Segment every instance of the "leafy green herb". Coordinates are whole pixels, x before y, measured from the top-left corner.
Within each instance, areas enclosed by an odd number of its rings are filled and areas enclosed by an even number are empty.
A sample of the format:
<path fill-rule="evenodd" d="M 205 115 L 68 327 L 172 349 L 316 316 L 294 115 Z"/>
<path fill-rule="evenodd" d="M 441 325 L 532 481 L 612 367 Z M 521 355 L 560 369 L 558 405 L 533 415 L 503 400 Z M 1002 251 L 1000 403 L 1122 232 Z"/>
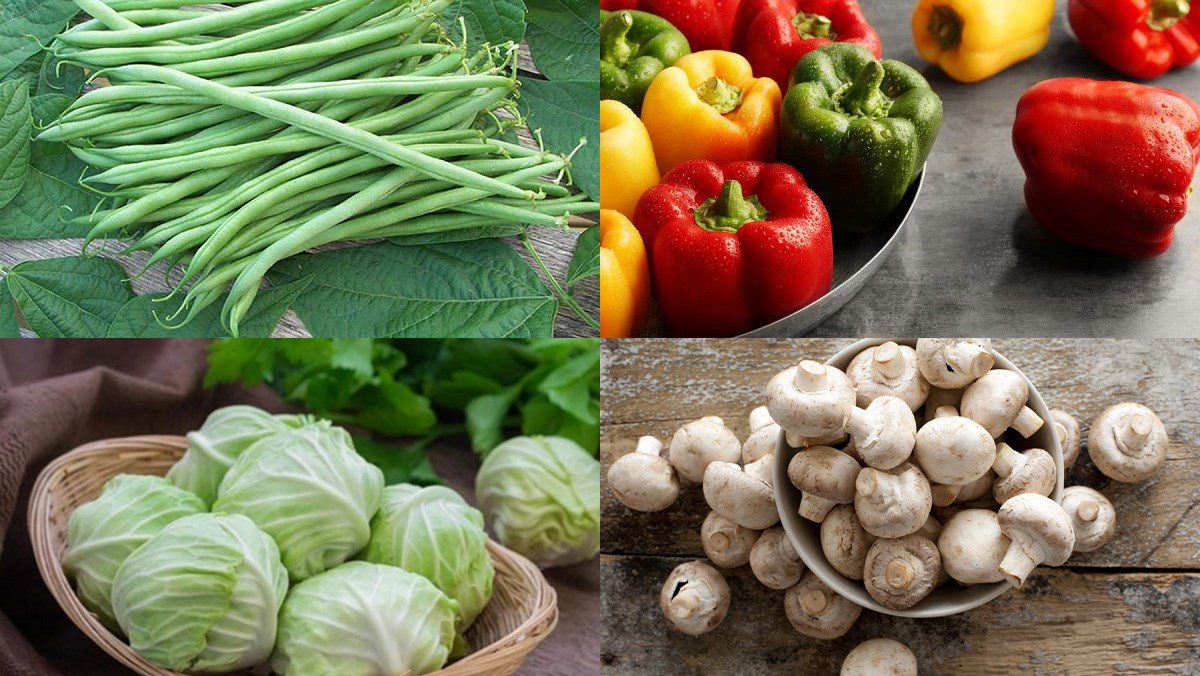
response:
<path fill-rule="evenodd" d="M 354 436 L 354 442 L 356 449 L 363 458 L 377 466 L 383 471 L 386 485 L 405 483 L 423 486 L 436 485 L 441 483 L 425 452 L 428 442 L 424 440 L 404 445 L 386 444 L 361 436 Z"/>
<path fill-rule="evenodd" d="M 599 199 L 599 81 L 566 81 L 554 82 L 532 78 L 522 78 L 522 101 L 532 129 L 540 129 L 547 148 L 560 153 L 575 152 L 571 168 L 572 177 L 577 185 L 593 198 Z M 576 150 L 581 140 L 587 142 Z"/>
<path fill-rule="evenodd" d="M 48 259 L 23 262 L 10 269 L 6 278 L 9 289 L 33 331 L 42 337 L 93 337 L 105 335 L 124 304 L 133 297 L 124 271 L 115 261 L 98 256 Z"/>
<path fill-rule="evenodd" d="M 527 40 L 536 66 L 543 75 L 554 81 L 598 81 L 599 73 L 597 66 L 600 54 L 599 25 L 599 5 L 593 0 L 529 0 L 527 19 L 529 25 Z"/>
<path fill-rule="evenodd" d="M 0 208 L 11 202 L 22 189 L 29 171 L 30 151 L 30 138 L 32 131 L 32 121 L 27 84 L 22 81 L 13 80 L 0 84 Z"/>

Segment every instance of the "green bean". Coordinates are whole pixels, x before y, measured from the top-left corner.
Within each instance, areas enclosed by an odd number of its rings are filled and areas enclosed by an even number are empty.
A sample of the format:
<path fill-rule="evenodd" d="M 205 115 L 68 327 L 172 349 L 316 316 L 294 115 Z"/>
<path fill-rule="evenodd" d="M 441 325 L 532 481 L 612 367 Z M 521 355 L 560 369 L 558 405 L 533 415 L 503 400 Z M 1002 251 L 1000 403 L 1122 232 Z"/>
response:
<path fill-rule="evenodd" d="M 76 35 L 64 41 L 72 45 L 94 47 L 153 43 L 171 39 L 202 34 L 212 29 L 227 27 L 246 21 L 275 17 L 288 13 L 301 11 L 322 5 L 326 0 L 261 0 L 247 5 L 226 11 L 207 13 L 203 16 L 149 28 L 109 27 L 114 30 Z"/>

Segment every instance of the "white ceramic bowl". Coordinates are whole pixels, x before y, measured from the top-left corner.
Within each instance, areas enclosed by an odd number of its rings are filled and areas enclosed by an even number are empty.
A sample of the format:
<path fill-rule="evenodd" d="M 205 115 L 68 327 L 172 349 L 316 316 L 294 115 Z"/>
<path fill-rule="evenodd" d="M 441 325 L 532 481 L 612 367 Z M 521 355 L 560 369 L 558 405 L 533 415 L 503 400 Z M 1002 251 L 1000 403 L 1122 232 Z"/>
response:
<path fill-rule="evenodd" d="M 788 479 L 787 468 L 793 456 L 802 450 L 790 447 L 781 433 L 777 446 L 774 478 L 776 502 L 784 529 L 806 566 L 834 591 L 864 608 L 895 616 L 922 618 L 942 617 L 967 611 L 991 601 L 1011 587 L 1007 581 L 963 587 L 951 581 L 937 588 L 915 606 L 904 610 L 888 609 L 874 600 L 859 580 L 851 580 L 838 573 L 827 561 L 820 543 L 820 524 L 801 518 L 798 513 L 801 493 Z M 1019 450 L 1035 447 L 1045 449 L 1054 459 L 1057 470 L 1057 484 L 1050 498 L 1061 502 L 1064 470 L 1060 442 L 1051 424 L 1044 424 L 1031 438 L 1024 440 L 1017 435 L 1008 434 L 1010 445 Z M 824 363 L 844 371 L 854 356 L 866 349 L 891 340 L 902 345 L 915 346 L 915 339 L 881 339 L 861 340 L 844 349 Z M 1052 420 L 1048 407 L 1031 381 L 1003 355 L 993 351 L 996 360 L 995 367 L 1020 373 L 1030 385 L 1027 406 L 1046 422 Z"/>

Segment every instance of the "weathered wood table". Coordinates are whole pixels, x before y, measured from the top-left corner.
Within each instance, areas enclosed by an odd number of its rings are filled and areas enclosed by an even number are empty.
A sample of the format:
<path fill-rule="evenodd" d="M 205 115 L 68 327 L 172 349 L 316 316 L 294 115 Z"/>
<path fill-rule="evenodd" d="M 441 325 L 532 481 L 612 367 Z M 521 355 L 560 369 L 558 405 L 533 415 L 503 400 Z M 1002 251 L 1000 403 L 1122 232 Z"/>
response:
<path fill-rule="evenodd" d="M 1156 477 L 1139 484 L 1111 483 L 1094 468 L 1084 451 L 1067 477 L 1067 485 L 1083 484 L 1102 490 L 1118 511 L 1118 533 L 1100 551 L 1073 556 L 1064 567 L 1037 569 L 1022 590 L 1009 592 L 972 612 L 939 619 L 913 620 L 866 612 L 846 637 L 824 642 L 795 633 L 784 616 L 783 593 L 762 587 L 747 568 L 725 572 L 731 587 L 732 606 L 723 624 L 709 634 L 693 638 L 673 631 L 660 613 L 658 598 L 663 581 L 678 563 L 704 557 L 697 534 L 708 509 L 699 486 L 688 486 L 672 508 L 652 515 L 629 510 L 614 499 L 602 478 L 602 591 L 601 658 L 605 673 L 738 674 L 836 674 L 847 651 L 868 638 L 889 637 L 905 642 L 917 656 L 922 673 L 1006 674 L 1024 671 L 1041 674 L 1099 674 L 1140 672 L 1200 674 L 1200 416 L 1200 393 L 1195 376 L 1200 358 L 1200 341 L 996 340 L 994 347 L 1027 373 L 1049 405 L 1074 413 L 1085 427 L 1106 406 L 1126 399 L 1145 403 L 1162 417 L 1172 442 L 1165 464 Z M 604 341 L 601 460 L 605 471 L 614 459 L 633 450 L 638 437 L 649 433 L 667 441 L 680 424 L 705 415 L 719 415 L 744 440 L 749 410 L 762 403 L 761 388 L 771 376 L 803 357 L 825 360 L 852 341 L 815 339 L 694 341 L 644 340 Z"/>

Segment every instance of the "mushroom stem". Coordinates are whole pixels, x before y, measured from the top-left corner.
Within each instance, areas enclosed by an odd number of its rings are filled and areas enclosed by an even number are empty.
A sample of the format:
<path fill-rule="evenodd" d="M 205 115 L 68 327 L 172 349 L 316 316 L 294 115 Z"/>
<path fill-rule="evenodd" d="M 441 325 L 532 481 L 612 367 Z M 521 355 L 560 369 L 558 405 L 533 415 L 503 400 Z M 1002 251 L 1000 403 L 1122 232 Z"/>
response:
<path fill-rule="evenodd" d="M 1096 501 L 1091 500 L 1087 500 L 1079 504 L 1076 514 L 1082 521 L 1089 522 L 1094 522 L 1099 514 L 1100 506 Z"/>
<path fill-rule="evenodd" d="M 896 343 L 889 341 L 876 348 L 872 354 L 875 369 L 885 380 L 895 380 L 903 376 L 905 371 L 905 364 L 899 347 Z"/>
<path fill-rule="evenodd" d="M 827 594 L 822 589 L 811 589 L 801 597 L 801 605 L 805 611 L 815 616 L 820 616 L 827 610 L 830 600 Z"/>
<path fill-rule="evenodd" d="M 997 455 L 992 468 L 1000 478 L 1007 478 L 1012 472 L 1015 466 L 1022 461 L 1022 457 L 1020 453 L 1011 448 L 1008 444 L 1002 442 L 997 445 Z"/>
<path fill-rule="evenodd" d="M 967 342 L 957 342 L 946 350 L 946 360 L 948 364 L 960 373 L 967 374 L 977 378 L 991 369 L 994 364 L 994 358 L 989 350 L 975 343 Z"/>
<path fill-rule="evenodd" d="M 798 391 L 809 393 L 819 392 L 827 388 L 827 373 L 824 365 L 812 360 L 804 360 L 799 363 L 793 383 Z"/>
<path fill-rule="evenodd" d="M 896 560 L 889 563 L 886 570 L 886 576 L 887 582 L 893 589 L 901 589 L 907 587 L 914 577 L 914 571 L 906 561 Z"/>
<path fill-rule="evenodd" d="M 999 571 L 1012 586 L 1020 589 L 1030 572 L 1041 562 L 1041 558 L 1030 554 L 1026 548 L 1026 544 L 1017 541 L 1013 541 L 999 567 Z"/>
<path fill-rule="evenodd" d="M 1135 454 L 1148 440 L 1152 431 L 1152 422 L 1147 416 L 1135 413 L 1117 427 L 1117 437 L 1123 451 L 1127 454 Z"/>
<path fill-rule="evenodd" d="M 800 516 L 811 521 L 819 523 L 823 521 L 828 514 L 838 503 L 832 500 L 826 499 L 810 493 L 802 493 L 801 501 L 798 512 Z"/>
<path fill-rule="evenodd" d="M 939 406 L 934 413 L 934 418 L 958 417 L 959 413 L 956 407 L 946 405 L 948 406 Z"/>
<path fill-rule="evenodd" d="M 1026 406 L 1021 409 L 1017 417 L 1012 421 L 1010 427 L 1016 430 L 1022 437 L 1027 438 L 1031 436 L 1041 428 L 1044 422 L 1033 410 Z"/>
<path fill-rule="evenodd" d="M 642 436 L 638 441 L 635 452 L 649 455 L 659 457 L 662 449 L 662 442 L 654 436 Z"/>
<path fill-rule="evenodd" d="M 674 596 L 671 600 L 669 606 L 671 615 L 678 619 L 685 619 L 692 616 L 701 609 L 704 600 L 702 594 L 697 590 L 691 587 L 686 583 Z"/>

